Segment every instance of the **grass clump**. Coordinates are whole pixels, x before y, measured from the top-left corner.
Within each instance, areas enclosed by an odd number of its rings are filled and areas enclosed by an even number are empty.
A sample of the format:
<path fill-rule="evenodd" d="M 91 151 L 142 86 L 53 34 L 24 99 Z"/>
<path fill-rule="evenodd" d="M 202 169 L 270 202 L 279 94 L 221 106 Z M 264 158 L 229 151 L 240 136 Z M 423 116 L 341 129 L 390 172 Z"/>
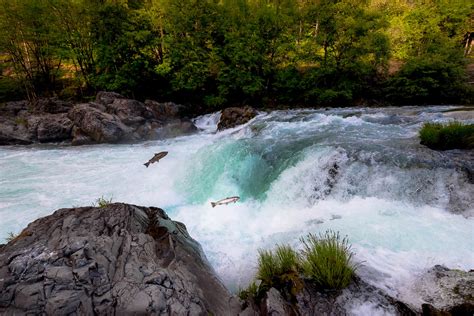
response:
<path fill-rule="evenodd" d="M 109 199 L 107 199 L 102 196 L 96 200 L 94 204 L 93 202 L 93 207 L 96 207 L 103 208 L 107 206 L 112 203 L 113 203 L 113 201 L 112 197 Z"/>
<path fill-rule="evenodd" d="M 299 275 L 300 266 L 298 253 L 288 245 L 278 245 L 275 250 L 259 250 L 258 267 L 256 278 L 261 282 L 258 286 L 255 282 L 250 284 L 248 288 L 239 292 L 239 297 L 245 300 L 251 300 L 258 304 L 268 290 L 273 287 L 277 289 L 284 297 L 291 301 L 295 300 L 296 294 L 302 289 L 303 285 L 302 281 Z"/>
<path fill-rule="evenodd" d="M 432 149 L 444 150 L 455 149 L 474 149 L 474 124 L 465 124 L 458 122 L 452 122 L 447 124 L 435 123 L 425 123 L 419 133 L 421 141 L 420 143 Z"/>
<path fill-rule="evenodd" d="M 349 285 L 355 275 L 356 266 L 352 264 L 351 260 L 354 255 L 349 244 L 347 237 L 341 238 L 338 232 L 328 231 L 318 236 L 311 234 L 301 240 L 303 244 L 303 252 L 302 267 L 304 275 L 313 281 L 319 288 L 326 289 L 336 290 L 344 288 Z"/>

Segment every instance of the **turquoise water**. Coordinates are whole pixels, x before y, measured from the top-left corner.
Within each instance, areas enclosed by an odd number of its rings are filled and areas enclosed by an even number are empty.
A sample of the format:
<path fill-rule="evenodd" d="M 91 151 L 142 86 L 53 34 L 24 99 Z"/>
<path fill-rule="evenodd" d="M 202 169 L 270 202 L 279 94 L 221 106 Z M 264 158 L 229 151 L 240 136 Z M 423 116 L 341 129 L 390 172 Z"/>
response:
<path fill-rule="evenodd" d="M 0 241 L 10 232 L 20 232 L 29 222 L 63 207 L 90 205 L 101 196 L 118 201 L 141 205 L 163 207 L 173 219 L 184 222 L 193 237 L 201 243 L 211 263 L 226 284 L 232 289 L 245 286 L 252 277 L 255 269 L 257 248 L 272 248 L 277 242 L 296 245 L 299 237 L 309 232 L 315 233 L 334 228 L 350 238 L 356 252 L 356 260 L 363 263 L 360 273 L 371 282 L 408 301 L 418 304 L 419 299 L 407 285 L 426 269 L 436 264 L 444 264 L 452 268 L 474 269 L 474 185 L 469 182 L 462 166 L 473 166 L 473 154 L 457 151 L 441 153 L 429 150 L 418 144 L 417 131 L 424 121 L 449 121 L 442 111 L 450 107 L 410 107 L 382 109 L 351 109 L 278 111 L 270 113 L 263 113 L 246 125 L 221 132 L 215 132 L 219 113 L 200 117 L 196 121 L 201 133 L 180 138 L 129 145 L 105 145 L 74 147 L 41 146 L 0 148 Z M 234 194 L 241 197 L 239 203 L 213 208 L 209 203 Z M 167 150 L 167 157 L 147 169 L 143 165 L 154 153 Z"/>

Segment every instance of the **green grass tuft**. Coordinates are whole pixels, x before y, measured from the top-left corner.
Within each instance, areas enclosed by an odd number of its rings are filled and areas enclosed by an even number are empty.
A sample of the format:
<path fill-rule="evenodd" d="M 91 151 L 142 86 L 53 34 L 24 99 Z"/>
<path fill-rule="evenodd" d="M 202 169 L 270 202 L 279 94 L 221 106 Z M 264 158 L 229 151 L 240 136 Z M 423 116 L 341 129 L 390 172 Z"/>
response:
<path fill-rule="evenodd" d="M 323 289 L 333 289 L 335 290 L 344 288 L 349 285 L 355 274 L 356 266 L 351 261 L 353 254 L 347 238 L 341 238 L 338 232 L 329 231 L 318 236 L 311 234 L 301 240 L 303 244 L 303 252 L 302 266 L 304 274 L 313 281 L 319 287 Z"/>
<path fill-rule="evenodd" d="M 432 149 L 446 150 L 453 149 L 474 149 L 474 124 L 465 124 L 458 122 L 452 122 L 447 124 L 435 123 L 425 123 L 419 133 L 421 141 L 420 143 Z"/>
<path fill-rule="evenodd" d="M 112 196 L 110 199 L 107 199 L 102 196 L 99 198 L 98 198 L 92 206 L 95 207 L 103 208 L 107 206 L 113 202 Z"/>
<path fill-rule="evenodd" d="M 290 300 L 293 300 L 298 292 L 302 289 L 302 282 L 299 275 L 300 266 L 299 257 L 296 251 L 292 249 L 289 245 L 278 245 L 274 251 L 268 250 L 259 250 L 258 268 L 257 275 L 257 279 L 261 280 L 260 289 L 261 291 L 265 291 L 273 287 L 277 289 Z"/>

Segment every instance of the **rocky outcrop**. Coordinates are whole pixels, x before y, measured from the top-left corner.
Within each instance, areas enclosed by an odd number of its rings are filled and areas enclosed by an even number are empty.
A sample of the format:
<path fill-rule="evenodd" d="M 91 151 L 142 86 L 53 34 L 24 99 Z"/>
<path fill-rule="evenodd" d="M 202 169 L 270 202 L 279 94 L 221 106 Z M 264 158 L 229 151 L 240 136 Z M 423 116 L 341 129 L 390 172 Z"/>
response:
<path fill-rule="evenodd" d="M 353 314 L 353 310 L 365 310 L 365 314 L 369 315 L 373 313 L 380 315 L 395 315 L 414 316 L 419 314 L 402 302 L 390 296 L 379 289 L 359 279 L 355 282 L 351 283 L 348 287 L 341 291 L 324 291 L 319 289 L 309 281 L 304 283 L 304 287 L 296 296 L 293 302 L 286 300 L 277 289 L 273 288 L 266 292 L 261 302 L 257 305 L 253 302 L 246 302 L 243 306 L 247 308 L 239 315 L 272 315 L 276 316 L 295 315 L 325 315 L 330 316 L 348 315 Z"/>
<path fill-rule="evenodd" d="M 246 123 L 257 115 L 257 111 L 251 107 L 248 106 L 244 107 L 233 107 L 227 108 L 223 110 L 218 125 L 218 129 L 221 130 L 228 128 L 232 128 L 239 125 Z"/>
<path fill-rule="evenodd" d="M 85 135 L 94 142 L 99 143 L 115 143 L 121 141 L 130 141 L 134 140 L 133 135 L 133 129 L 127 126 L 115 115 L 103 112 L 87 104 L 78 104 L 68 114 L 69 119 L 74 123 L 75 129 L 75 136 L 79 135 Z M 73 138 L 73 144 L 77 144 L 77 140 Z"/>
<path fill-rule="evenodd" d="M 437 264 L 423 275 L 415 282 L 414 291 L 420 294 L 422 298 L 427 304 L 423 305 L 423 315 L 474 315 L 474 270 L 469 271 L 453 270 Z M 459 313 L 456 311 L 469 311 L 465 313 Z"/>
<path fill-rule="evenodd" d="M 159 208 L 149 208 L 117 203 L 101 207 L 88 207 L 58 210 L 53 214 L 33 222 L 16 238 L 0 248 L 0 315 L 29 314 L 64 315 L 68 314 L 85 315 L 124 315 L 139 314 L 164 315 L 237 315 L 240 310 L 236 299 L 232 297 L 216 276 L 197 242 L 190 237 L 184 224 L 173 221 Z"/>
<path fill-rule="evenodd" d="M 117 93 L 111 92 L 99 92 L 94 102 L 74 105 L 54 98 L 38 100 L 32 103 L 26 101 L 10 102 L 0 106 L 0 145 L 24 144 L 67 141 L 74 145 L 78 145 L 98 143 L 109 143 L 130 142 L 180 136 L 195 132 L 196 128 L 190 120 L 179 118 L 181 106 L 171 103 L 160 103 L 155 101 L 147 100 L 145 104 L 136 100 L 128 99 Z"/>

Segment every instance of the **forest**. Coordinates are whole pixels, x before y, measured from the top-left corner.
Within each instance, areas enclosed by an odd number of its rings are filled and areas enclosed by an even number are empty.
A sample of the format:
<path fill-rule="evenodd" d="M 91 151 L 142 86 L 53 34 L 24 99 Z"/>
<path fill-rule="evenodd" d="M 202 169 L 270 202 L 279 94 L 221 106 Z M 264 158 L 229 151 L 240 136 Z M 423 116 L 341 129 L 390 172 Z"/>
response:
<path fill-rule="evenodd" d="M 0 102 L 18 99 L 54 96 L 64 99 L 80 100 L 89 98 L 100 90 L 115 91 L 136 99 L 152 98 L 196 105 L 208 110 L 236 104 L 250 104 L 258 106 L 329 106 L 411 104 L 473 103 L 473 87 L 468 83 L 466 66 L 473 56 L 465 56 L 463 37 L 473 29 L 474 5 L 471 1 L 424 0 L 0 0 Z"/>

